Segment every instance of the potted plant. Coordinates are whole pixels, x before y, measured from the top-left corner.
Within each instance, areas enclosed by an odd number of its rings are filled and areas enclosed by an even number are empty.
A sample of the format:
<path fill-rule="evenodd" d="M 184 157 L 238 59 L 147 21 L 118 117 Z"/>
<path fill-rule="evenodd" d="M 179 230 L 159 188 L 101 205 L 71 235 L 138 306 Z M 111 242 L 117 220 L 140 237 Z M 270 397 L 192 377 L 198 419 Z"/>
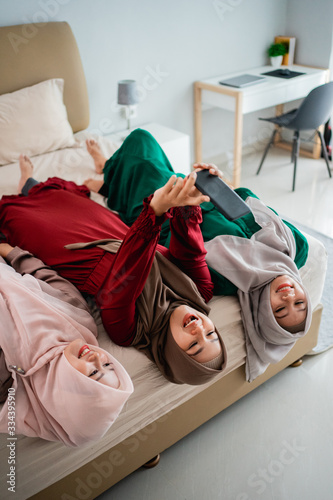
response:
<path fill-rule="evenodd" d="M 281 43 L 273 43 L 268 49 L 268 54 L 270 58 L 272 66 L 279 66 L 282 64 L 283 56 L 287 53 L 287 49 L 285 45 Z"/>

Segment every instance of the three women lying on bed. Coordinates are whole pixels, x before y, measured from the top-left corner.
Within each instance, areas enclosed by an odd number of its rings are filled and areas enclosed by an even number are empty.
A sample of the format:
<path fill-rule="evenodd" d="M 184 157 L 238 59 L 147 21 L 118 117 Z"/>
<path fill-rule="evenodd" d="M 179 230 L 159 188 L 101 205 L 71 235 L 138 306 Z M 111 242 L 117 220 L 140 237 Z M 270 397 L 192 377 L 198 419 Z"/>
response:
<path fill-rule="evenodd" d="M 116 343 L 126 346 L 133 345 L 145 351 L 168 380 L 177 383 L 202 384 L 224 370 L 226 359 L 225 347 L 221 337 L 208 317 L 209 308 L 205 303 L 212 297 L 213 285 L 205 260 L 206 253 L 202 237 L 205 226 L 216 229 L 214 218 L 221 216 L 212 207 L 206 208 L 206 225 L 199 204 L 208 200 L 194 188 L 195 174 L 191 174 L 186 181 L 169 177 L 165 185 L 144 201 L 140 214 L 130 229 L 112 212 L 89 200 L 89 189 L 55 178 L 39 184 L 29 180 L 32 168 L 28 160 L 23 158 L 21 162 L 24 194 L 30 183 L 35 184 L 26 196 L 3 197 L 0 206 L 1 229 L 10 243 L 29 250 L 77 286 L 80 291 L 93 295 L 100 309 L 103 323 L 110 336 Z M 302 265 L 306 259 L 307 247 L 305 238 L 294 228 L 290 228 L 253 196 L 254 202 L 251 206 L 254 217 L 234 223 L 223 221 L 226 226 L 211 243 L 206 243 L 208 262 L 217 269 L 222 258 L 223 273 L 238 289 L 247 341 L 247 379 L 251 380 L 264 371 L 268 363 L 278 361 L 287 353 L 298 338 L 306 333 L 311 319 L 311 308 L 307 292 L 302 288 L 294 257 Z M 137 131 L 131 134 L 117 153 L 105 165 L 105 181 L 118 184 L 119 191 L 123 191 L 122 183 L 116 180 L 122 167 L 126 178 L 126 161 L 147 167 L 153 165 L 156 171 L 162 171 L 158 156 L 162 157 L 162 166 L 171 174 L 172 170 L 156 142 L 146 132 Z M 169 249 L 158 244 L 162 225 L 167 219 L 170 226 L 164 232 Z M 125 199 L 135 201 L 130 195 L 132 184 L 124 179 L 130 191 Z M 238 231 L 247 231 L 247 238 L 234 233 Z M 150 174 L 143 176 L 141 168 L 141 178 L 152 180 Z M 227 238 L 227 250 L 224 244 L 223 238 Z M 110 206 L 112 198 L 111 194 L 107 200 Z M 134 167 L 134 180 L 138 173 Z M 221 275 L 223 285 L 227 280 Z M 131 154 L 126 151 L 130 144 Z"/>
<path fill-rule="evenodd" d="M 205 259 L 205 252 L 199 225 L 201 214 L 199 204 L 208 198 L 195 190 L 193 195 L 194 178 L 193 174 L 186 182 L 180 178 L 174 187 L 173 178 L 145 202 L 145 206 L 137 220 L 130 229 L 111 211 L 90 200 L 87 187 L 54 178 L 31 188 L 28 196 L 4 196 L 0 203 L 1 230 L 6 236 L 9 243 L 27 249 L 75 285 L 82 292 L 94 296 L 106 331 L 116 343 L 126 346 L 133 345 L 145 351 L 167 379 L 175 383 L 203 384 L 222 371 L 226 361 L 224 344 L 208 315 L 210 309 L 206 303 L 213 295 L 213 286 Z M 168 216 L 171 220 L 172 236 L 169 250 L 158 244 L 161 224 Z M 69 249 L 68 244 L 78 244 L 73 246 Z M 185 270 L 187 274 L 181 271 L 178 266 Z"/>
<path fill-rule="evenodd" d="M 311 303 L 307 292 L 302 286 L 298 269 L 305 264 L 308 254 L 308 244 L 306 238 L 291 224 L 280 219 L 275 212 L 265 206 L 249 189 L 239 187 L 236 191 L 251 207 L 252 213 L 232 222 L 228 221 L 210 202 L 201 203 L 202 219 L 200 226 L 207 252 L 206 258 L 214 285 L 214 295 L 238 295 L 240 302 L 247 347 L 246 372 L 247 380 L 252 380 L 266 369 L 268 364 L 280 360 L 291 349 L 296 339 L 307 333 L 311 320 Z M 142 209 L 142 200 L 169 179 L 174 172 L 165 154 L 155 139 L 148 132 L 138 129 L 130 134 L 121 146 L 108 161 L 94 140 L 87 141 L 87 147 L 94 160 L 96 172 L 104 174 L 104 181 L 89 180 L 84 183 L 92 190 L 97 191 L 106 196 L 109 208 L 118 212 L 121 219 L 128 225 L 132 225 Z M 171 233 L 168 219 L 161 227 L 160 243 L 169 246 Z M 223 176 L 214 165 L 197 165 L 198 169 L 207 167 L 213 174 Z"/>

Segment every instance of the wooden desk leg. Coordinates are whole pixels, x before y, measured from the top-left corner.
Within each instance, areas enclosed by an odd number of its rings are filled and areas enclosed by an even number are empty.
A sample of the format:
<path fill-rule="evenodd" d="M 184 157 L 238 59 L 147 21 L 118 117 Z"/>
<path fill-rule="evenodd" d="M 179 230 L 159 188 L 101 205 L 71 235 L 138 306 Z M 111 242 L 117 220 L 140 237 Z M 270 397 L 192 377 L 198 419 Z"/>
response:
<path fill-rule="evenodd" d="M 236 96 L 235 109 L 235 118 L 234 141 L 234 156 L 233 179 L 232 183 L 235 188 L 240 187 L 241 173 L 242 151 L 242 134 L 243 124 L 242 101 L 243 96 L 240 91 Z"/>
<path fill-rule="evenodd" d="M 321 144 L 320 139 L 317 133 L 315 135 L 313 149 L 312 151 L 314 160 L 315 159 L 319 159 L 321 156 L 321 151 L 322 147 Z M 324 125 L 321 125 L 319 128 L 323 135 L 324 131 Z"/>
<path fill-rule="evenodd" d="M 202 96 L 202 90 L 198 83 L 199 82 L 195 82 L 194 87 L 194 113 L 195 131 L 194 129 L 195 135 L 195 162 L 202 162 L 202 102 L 201 104 Z"/>

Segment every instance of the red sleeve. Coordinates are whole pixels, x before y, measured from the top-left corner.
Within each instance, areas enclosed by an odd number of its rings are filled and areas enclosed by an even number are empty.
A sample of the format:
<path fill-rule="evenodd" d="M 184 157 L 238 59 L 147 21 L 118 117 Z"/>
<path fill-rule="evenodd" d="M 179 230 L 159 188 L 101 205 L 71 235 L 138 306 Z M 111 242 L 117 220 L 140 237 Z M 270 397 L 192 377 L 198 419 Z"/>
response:
<path fill-rule="evenodd" d="M 161 225 L 169 215 L 165 214 L 161 217 L 156 217 L 154 212 L 148 204 L 149 200 L 145 200 L 143 209 L 138 218 L 128 231 L 116 255 L 112 268 L 103 285 L 100 292 L 96 298 L 97 303 L 101 310 L 101 316 L 105 327 L 111 339 L 119 345 L 130 346 L 136 334 L 136 312 L 135 303 L 142 291 L 152 266 L 160 233 Z"/>
<path fill-rule="evenodd" d="M 205 259 L 206 253 L 204 246 L 204 242 L 199 224 L 202 222 L 202 213 L 200 207 L 194 207 L 189 206 L 185 207 L 176 207 L 171 210 L 172 217 L 170 225 L 171 229 L 171 236 L 169 249 L 172 261 L 192 279 L 197 286 L 200 293 L 207 303 L 213 296 L 213 284 L 209 270 Z"/>

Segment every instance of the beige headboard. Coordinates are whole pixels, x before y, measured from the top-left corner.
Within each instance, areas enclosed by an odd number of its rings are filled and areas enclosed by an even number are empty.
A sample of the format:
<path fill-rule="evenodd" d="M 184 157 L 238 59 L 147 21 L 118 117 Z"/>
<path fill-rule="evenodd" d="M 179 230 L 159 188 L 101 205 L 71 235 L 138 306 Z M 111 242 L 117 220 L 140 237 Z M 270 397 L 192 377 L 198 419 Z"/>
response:
<path fill-rule="evenodd" d="M 89 104 L 85 76 L 77 44 L 70 26 L 65 22 L 49 22 L 51 23 L 16 25 L 12 26 L 0 27 L 0 95 L 6 93 L 15 91 L 51 78 L 63 78 L 65 82 L 64 93 L 64 101 L 68 114 L 68 118 L 74 132 L 86 129 L 89 124 Z"/>

